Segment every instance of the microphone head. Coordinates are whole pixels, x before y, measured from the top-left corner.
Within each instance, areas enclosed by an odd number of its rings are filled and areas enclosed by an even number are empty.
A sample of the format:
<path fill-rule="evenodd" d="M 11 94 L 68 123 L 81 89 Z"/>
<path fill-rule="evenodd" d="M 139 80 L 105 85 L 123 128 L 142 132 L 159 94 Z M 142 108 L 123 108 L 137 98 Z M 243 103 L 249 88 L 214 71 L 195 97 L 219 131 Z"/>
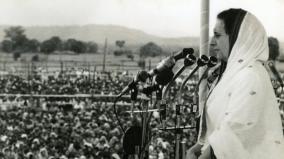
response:
<path fill-rule="evenodd" d="M 184 65 L 186 66 L 190 66 L 194 64 L 196 62 L 196 58 L 193 54 L 189 54 L 188 56 L 187 54 L 187 57 L 184 61 Z"/>
<path fill-rule="evenodd" d="M 216 64 L 217 66 L 218 60 L 215 56 L 210 56 L 209 61 L 207 65 L 209 67 L 214 67 Z"/>
<path fill-rule="evenodd" d="M 149 76 L 148 72 L 143 70 L 144 71 L 139 71 L 137 75 L 136 76 L 135 82 L 136 80 L 137 82 L 140 81 L 144 83 L 145 81 L 146 83 L 146 79 L 147 80 Z"/>
<path fill-rule="evenodd" d="M 207 64 L 209 60 L 209 59 L 206 55 L 202 55 L 197 61 L 197 65 L 199 66 L 203 66 Z"/>
<path fill-rule="evenodd" d="M 171 81 L 174 76 L 174 74 L 172 70 L 170 69 L 165 69 L 163 70 L 157 74 L 155 80 L 159 85 L 163 85 L 163 86 L 167 84 Z"/>
<path fill-rule="evenodd" d="M 186 56 L 194 53 L 194 49 L 192 48 L 184 48 L 182 52 L 186 54 Z"/>
<path fill-rule="evenodd" d="M 149 95 L 153 92 L 158 90 L 160 88 L 158 84 L 154 84 L 154 85 L 144 88 L 143 88 L 141 92 L 147 95 Z"/>
<path fill-rule="evenodd" d="M 183 50 L 178 53 L 178 54 L 174 56 L 175 61 L 177 61 L 181 59 L 186 58 L 186 56 L 194 53 L 194 49 L 190 48 L 184 48 Z"/>

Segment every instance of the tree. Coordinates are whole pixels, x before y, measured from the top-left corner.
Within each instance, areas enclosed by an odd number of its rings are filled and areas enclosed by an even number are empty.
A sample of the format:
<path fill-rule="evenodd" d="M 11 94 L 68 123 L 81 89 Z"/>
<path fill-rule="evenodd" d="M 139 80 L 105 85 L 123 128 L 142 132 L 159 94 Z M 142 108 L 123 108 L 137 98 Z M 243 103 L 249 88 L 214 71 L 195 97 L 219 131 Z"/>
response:
<path fill-rule="evenodd" d="M 128 59 L 130 59 L 132 62 L 134 60 L 134 56 L 131 50 L 125 50 L 125 53 Z"/>
<path fill-rule="evenodd" d="M 125 42 L 124 40 L 116 40 L 116 47 L 117 45 L 120 49 L 124 46 Z"/>
<path fill-rule="evenodd" d="M 38 62 L 39 60 L 39 56 L 38 55 L 34 55 L 31 60 L 34 62 Z"/>
<path fill-rule="evenodd" d="M 134 55 L 132 54 L 128 54 L 127 57 L 129 59 L 132 61 L 134 60 Z"/>
<path fill-rule="evenodd" d="M 27 41 L 25 47 L 26 45 L 26 50 L 32 52 L 38 52 L 39 51 L 40 43 L 38 40 L 34 39 L 30 40 Z"/>
<path fill-rule="evenodd" d="M 17 61 L 19 57 L 20 58 L 21 57 L 21 53 L 19 52 L 15 52 L 13 55 L 14 60 Z"/>
<path fill-rule="evenodd" d="M 115 56 L 120 56 L 124 54 L 124 51 L 119 50 L 115 50 L 114 53 Z"/>
<path fill-rule="evenodd" d="M 42 52 L 48 54 L 54 52 L 56 50 L 56 46 L 53 42 L 49 40 L 46 40 L 42 42 L 40 46 L 41 53 Z"/>
<path fill-rule="evenodd" d="M 72 52 L 73 51 L 77 53 L 85 53 L 87 48 L 86 47 L 85 43 L 81 41 L 77 41 L 77 39 L 72 48 Z"/>
<path fill-rule="evenodd" d="M 28 40 L 25 34 L 24 35 L 25 30 L 20 26 L 13 26 L 15 27 L 11 27 L 5 30 L 5 38 L 6 38 L 12 42 L 12 51 L 18 50 L 19 51 L 23 51 L 25 48 L 25 44 L 26 44 Z"/>
<path fill-rule="evenodd" d="M 21 57 L 21 53 L 19 52 L 15 52 L 13 55 L 14 60 L 16 61 Z"/>
<path fill-rule="evenodd" d="M 1 44 L 1 47 L 2 51 L 9 53 L 13 51 L 13 42 L 10 40 L 3 40 Z"/>
<path fill-rule="evenodd" d="M 13 26 L 15 27 L 11 27 L 9 28 L 4 30 L 5 34 L 5 37 L 8 38 L 13 41 L 17 41 L 19 37 L 21 37 L 25 36 L 24 33 L 25 30 L 20 26 Z"/>
<path fill-rule="evenodd" d="M 42 42 L 41 47 L 41 51 L 45 53 L 51 53 L 57 50 L 62 50 L 62 48 L 63 48 L 61 39 L 57 36 L 54 36 L 49 39 Z"/>
<path fill-rule="evenodd" d="M 152 42 L 150 42 L 144 45 L 140 48 L 140 56 L 143 57 L 153 57 L 161 55 L 163 52 L 162 48 L 156 44 Z"/>
<path fill-rule="evenodd" d="M 51 40 L 52 42 L 55 46 L 56 48 L 54 49 L 59 51 L 62 50 L 63 46 L 62 48 L 62 39 L 61 41 L 60 37 L 56 36 L 54 36 L 50 38 L 50 42 Z"/>
<path fill-rule="evenodd" d="M 138 66 L 143 69 L 145 69 L 146 64 L 145 59 L 140 59 L 138 62 Z"/>
<path fill-rule="evenodd" d="M 87 44 L 86 42 L 86 52 L 93 53 L 97 53 L 98 49 L 98 45 L 96 43 L 92 42 L 88 42 Z"/>
<path fill-rule="evenodd" d="M 77 39 L 68 39 L 64 44 L 64 50 L 67 50 L 72 51 L 76 53 L 85 53 L 87 49 L 86 44 L 84 42 L 76 40 Z"/>

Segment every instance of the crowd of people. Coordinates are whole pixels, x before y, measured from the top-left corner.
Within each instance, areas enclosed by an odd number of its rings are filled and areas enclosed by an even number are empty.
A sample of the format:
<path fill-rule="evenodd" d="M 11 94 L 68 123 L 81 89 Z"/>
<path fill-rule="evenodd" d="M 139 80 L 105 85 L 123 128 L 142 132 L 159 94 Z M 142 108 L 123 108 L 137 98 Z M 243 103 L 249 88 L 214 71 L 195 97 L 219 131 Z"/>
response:
<path fill-rule="evenodd" d="M 115 72 L 111 73 L 97 73 L 91 78 L 87 76 L 78 76 L 60 75 L 56 77 L 51 76 L 46 78 L 39 76 L 34 76 L 31 78 L 24 78 L 17 76 L 2 76 L 0 82 L 0 94 L 10 94 L 10 96 L 4 95 L 0 97 L 1 110 L 0 115 L 0 158 L 32 158 L 36 159 L 63 158 L 90 158 L 118 159 L 123 158 L 123 133 L 113 112 L 112 99 L 100 100 L 92 98 L 64 97 L 59 97 L 53 98 L 41 96 L 40 98 L 35 98 L 31 96 L 20 96 L 24 94 L 36 95 L 35 94 L 45 95 L 56 94 L 74 94 L 117 95 L 131 80 L 133 76 Z M 159 130 L 160 126 L 160 117 L 158 112 L 153 112 L 150 123 L 151 129 L 151 138 L 149 146 L 149 154 L 151 159 L 160 158 L 171 158 L 174 152 L 174 140 L 175 136 L 173 131 L 165 131 Z M 196 125 L 195 120 L 195 111 L 190 104 L 194 86 L 194 80 L 191 84 L 186 87 L 187 92 L 184 96 L 184 104 L 188 106 L 183 109 L 185 114 L 182 118 L 182 125 Z M 125 130 L 133 126 L 132 120 L 142 118 L 135 114 L 133 118 L 127 111 L 131 109 L 128 101 L 119 101 L 118 114 Z M 184 131 L 182 139 L 186 142 L 186 148 L 190 147 L 196 140 L 197 134 L 196 129 L 189 129 Z M 175 122 L 174 106 L 167 115 L 167 122 L 168 126 L 174 126 Z M 175 84 L 170 90 L 170 98 L 175 100 L 179 86 Z"/>
<path fill-rule="evenodd" d="M 30 94 L 28 93 L 37 94 L 86 94 L 92 93 L 95 94 L 102 94 L 100 93 L 108 94 L 112 93 L 115 94 L 119 93 L 120 89 L 127 84 L 130 80 L 126 77 L 122 78 L 122 74 L 110 74 L 108 73 L 104 74 L 100 74 L 98 73 L 92 77 L 87 76 L 83 75 L 79 76 L 69 75 L 65 75 L 61 74 L 57 76 L 52 75 L 50 76 L 46 76 L 34 75 L 28 79 L 23 77 L 12 75 L 7 76 L 9 77 L 1 77 L 0 82 L 1 82 L 0 87 L 0 93 L 13 94 Z"/>
<path fill-rule="evenodd" d="M 44 95 L 60 94 L 69 95 L 83 94 L 104 95 L 117 95 L 132 80 L 133 75 L 126 74 L 115 72 L 101 73 L 97 72 L 93 77 L 85 76 L 73 76 L 61 74 L 57 77 L 51 76 L 44 78 L 41 76 L 34 76 L 31 78 L 25 78 L 13 75 L 0 77 L 0 94 L 4 94 L 0 97 L 0 158 L 34 158 L 32 159 L 72 158 L 85 159 L 83 158 L 122 159 L 124 154 L 123 145 L 123 138 L 124 134 L 113 112 L 113 107 L 111 98 L 105 100 L 96 98 L 62 97 L 45 97 Z M 172 158 L 174 154 L 174 146 L 175 136 L 174 131 L 165 131 L 159 130 L 161 123 L 160 117 L 158 112 L 153 112 L 150 123 L 151 129 L 151 138 L 149 146 L 149 155 L 151 159 L 161 159 Z M 188 107 L 183 107 L 182 125 L 189 125 L 196 126 L 196 115 L 197 109 L 192 105 L 193 101 L 193 93 L 196 82 L 193 78 L 185 88 L 185 93 L 183 96 L 183 104 Z M 119 101 L 118 115 L 125 130 L 133 126 L 133 121 L 142 117 L 138 115 L 131 116 L 127 111 L 131 110 L 130 100 Z M 167 113 L 167 126 L 174 126 L 175 120 L 174 105 L 177 104 L 177 92 L 180 85 L 178 81 L 169 91 L 169 98 L 174 102 L 169 104 L 174 106 L 169 108 L 169 113 Z M 182 139 L 186 144 L 187 148 L 191 147 L 197 140 L 197 129 L 186 129 L 183 134 Z M 31 95 L 43 95 L 36 98 Z M 139 109 L 138 106 L 133 109 Z"/>

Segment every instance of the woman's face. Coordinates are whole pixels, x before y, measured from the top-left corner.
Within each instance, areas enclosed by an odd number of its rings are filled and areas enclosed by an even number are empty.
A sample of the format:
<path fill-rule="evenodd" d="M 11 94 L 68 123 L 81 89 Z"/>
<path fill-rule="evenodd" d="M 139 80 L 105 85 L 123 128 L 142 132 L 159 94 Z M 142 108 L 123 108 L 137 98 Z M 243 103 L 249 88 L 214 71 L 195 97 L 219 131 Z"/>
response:
<path fill-rule="evenodd" d="M 229 36 L 226 32 L 225 29 L 225 25 L 223 21 L 224 20 L 217 19 L 216 26 L 215 24 L 214 31 L 214 35 L 211 41 L 211 42 L 210 46 L 212 50 L 216 53 L 217 53 L 218 58 L 223 60 L 227 61 L 227 60 L 229 56 Z"/>

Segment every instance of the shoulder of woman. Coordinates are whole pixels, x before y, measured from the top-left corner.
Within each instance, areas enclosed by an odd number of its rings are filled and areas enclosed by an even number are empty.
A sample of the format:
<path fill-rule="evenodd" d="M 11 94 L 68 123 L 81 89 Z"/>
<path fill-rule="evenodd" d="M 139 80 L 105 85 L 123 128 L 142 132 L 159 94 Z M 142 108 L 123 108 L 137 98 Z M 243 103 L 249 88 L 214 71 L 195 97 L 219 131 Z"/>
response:
<path fill-rule="evenodd" d="M 256 62 L 253 62 L 249 64 L 245 67 L 242 69 L 240 73 L 245 76 L 249 77 L 253 77 L 254 76 L 255 78 L 263 76 L 267 71 L 266 70 L 266 63 L 264 62 L 258 61 L 254 61 Z"/>
<path fill-rule="evenodd" d="M 256 67 L 256 66 L 251 65 L 246 67 L 240 71 L 238 77 L 242 79 L 243 80 L 255 80 L 260 76 L 259 71 Z"/>
<path fill-rule="evenodd" d="M 244 89 L 260 88 L 260 87 L 264 86 L 265 80 L 265 74 L 261 71 L 265 71 L 266 70 L 262 70 L 256 65 L 251 66 L 253 67 L 249 67 L 249 66 L 241 70 L 236 77 L 234 83 L 235 86 L 240 88 L 241 87 Z"/>

